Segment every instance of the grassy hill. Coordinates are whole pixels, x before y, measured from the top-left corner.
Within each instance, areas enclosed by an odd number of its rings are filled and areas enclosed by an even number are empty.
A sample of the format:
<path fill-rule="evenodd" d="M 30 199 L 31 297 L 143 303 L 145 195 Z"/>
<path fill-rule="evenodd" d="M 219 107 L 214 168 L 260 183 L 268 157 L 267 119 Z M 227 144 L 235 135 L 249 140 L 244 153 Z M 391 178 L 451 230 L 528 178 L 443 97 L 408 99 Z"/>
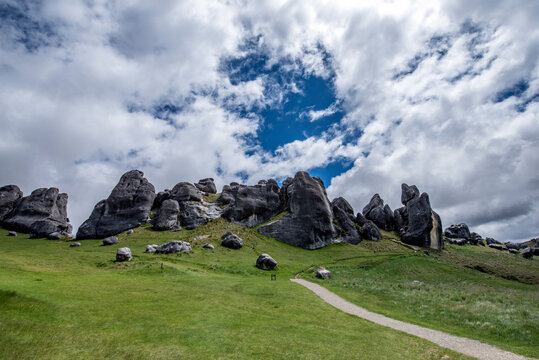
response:
<path fill-rule="evenodd" d="M 120 234 L 117 246 L 100 246 L 101 240 L 84 240 L 81 247 L 70 248 L 67 242 L 33 239 L 23 234 L 8 238 L 6 230 L 0 229 L 0 359 L 62 359 L 85 358 L 146 359 L 176 358 L 187 359 L 249 359 L 263 357 L 278 359 L 465 359 L 465 357 L 420 339 L 339 312 L 302 287 L 289 281 L 296 273 L 309 280 L 318 281 L 333 291 L 365 308 L 399 319 L 480 340 L 523 355 L 539 357 L 537 338 L 539 334 L 539 260 L 528 260 L 487 248 L 450 246 L 446 250 L 427 256 L 389 240 L 397 234 L 384 233 L 384 239 L 377 243 L 365 241 L 358 245 L 338 244 L 315 250 L 300 249 L 260 235 L 256 231 L 217 219 L 193 231 L 155 232 L 148 226 L 138 227 L 132 235 Z M 189 241 L 194 249 L 190 253 L 163 255 L 143 253 L 147 244 L 161 244 L 171 240 Z M 220 235 L 230 230 L 244 239 L 245 246 L 238 251 L 220 247 Z M 279 264 L 277 270 L 270 272 L 259 270 L 254 265 L 260 253 L 269 253 Z M 127 263 L 114 263 L 116 248 L 124 246 L 131 248 L 135 259 Z M 333 272 L 332 280 L 316 280 L 313 273 L 317 266 L 324 266 Z M 204 242 L 215 244 L 215 250 L 202 249 Z M 425 282 L 422 287 L 411 286 L 413 279 Z M 199 242 L 192 239 L 202 235 L 210 236 Z M 277 274 L 277 281 L 270 281 L 270 273 Z"/>

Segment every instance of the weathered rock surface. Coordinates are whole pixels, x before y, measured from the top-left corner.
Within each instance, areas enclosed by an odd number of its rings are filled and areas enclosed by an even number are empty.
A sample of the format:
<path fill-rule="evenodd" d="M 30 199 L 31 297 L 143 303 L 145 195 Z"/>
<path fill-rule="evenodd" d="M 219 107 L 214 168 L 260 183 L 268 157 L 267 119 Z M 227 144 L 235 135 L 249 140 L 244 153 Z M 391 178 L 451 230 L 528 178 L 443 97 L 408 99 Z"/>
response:
<path fill-rule="evenodd" d="M 50 233 L 47 237 L 47 239 L 52 240 L 60 240 L 62 235 L 60 234 L 62 233 L 56 232 L 52 232 L 54 233 Z"/>
<path fill-rule="evenodd" d="M 66 235 L 71 234 L 72 228 L 67 217 L 67 208 L 68 196 L 64 193 L 60 193 L 57 188 L 41 188 L 33 191 L 30 195 L 17 200 L 13 203 L 15 207 L 11 211 L 3 220 L 2 224 L 6 229 L 27 233 L 33 233 L 40 237 L 46 237 L 50 234 L 56 232 Z M 11 199 L 17 196 L 11 193 Z"/>
<path fill-rule="evenodd" d="M 171 241 L 156 247 L 155 249 L 155 253 L 161 253 L 166 254 L 175 253 L 186 252 L 191 251 L 191 244 L 187 242 L 179 241 Z"/>
<path fill-rule="evenodd" d="M 459 224 L 454 224 L 445 229 L 444 233 L 447 239 L 448 238 L 462 238 L 467 240 L 471 238 L 471 236 L 470 231 L 468 227 L 465 223 L 461 223 Z"/>
<path fill-rule="evenodd" d="M 258 184 L 253 186 L 239 185 L 232 184 L 224 187 L 221 203 L 225 202 L 229 205 L 223 212 L 222 217 L 230 222 L 251 227 L 258 225 L 268 220 L 272 217 L 278 214 L 281 209 L 280 189 L 276 181 L 272 179 L 266 181 L 262 181 Z"/>
<path fill-rule="evenodd" d="M 442 225 L 441 220 L 438 214 L 432 210 L 428 194 L 424 193 L 417 197 L 417 187 L 402 184 L 402 193 L 401 200 L 405 200 L 405 209 L 399 209 L 398 212 L 401 216 L 404 225 L 400 228 L 401 240 L 406 243 L 413 245 L 438 249 L 443 249 L 444 245 L 442 234 Z M 406 214 L 405 218 L 402 214 Z"/>
<path fill-rule="evenodd" d="M 112 245 L 118 243 L 118 238 L 115 236 L 111 236 L 102 240 L 102 244 L 103 246 L 107 246 Z"/>
<path fill-rule="evenodd" d="M 367 220 L 362 227 L 362 231 L 361 234 L 364 239 L 369 240 L 376 241 L 380 241 L 382 237 L 380 232 L 378 228 L 372 221 L 368 220 Z"/>
<path fill-rule="evenodd" d="M 228 248 L 233 249 L 239 249 L 243 247 L 243 240 L 236 235 L 230 232 L 226 232 L 221 238 L 222 240 L 221 245 Z"/>
<path fill-rule="evenodd" d="M 362 212 L 366 219 L 372 221 L 380 228 L 388 231 L 392 231 L 395 227 L 395 223 L 394 216 L 393 212 L 388 205 L 384 205 L 384 201 L 380 198 L 379 194 L 375 194 L 371 199 L 369 203 L 365 206 Z"/>
<path fill-rule="evenodd" d="M 141 171 L 133 170 L 124 174 L 107 199 L 97 203 L 91 215 L 80 227 L 77 233 L 77 239 L 98 238 L 103 238 L 109 236 L 114 235 L 145 223 L 150 212 L 156 196 L 154 186 L 146 179 Z"/>
<path fill-rule="evenodd" d="M 145 251 L 147 253 L 155 253 L 157 248 L 159 247 L 159 245 L 153 244 L 149 245 L 147 245 Z"/>
<path fill-rule="evenodd" d="M 531 259 L 533 258 L 533 254 L 532 249 L 528 247 L 523 250 L 522 253 L 521 252 L 523 258 L 527 259 Z"/>
<path fill-rule="evenodd" d="M 488 244 L 488 247 L 498 250 L 502 251 L 503 250 L 507 250 L 507 249 L 503 247 L 503 246 L 499 244 L 491 243 L 492 244 Z"/>
<path fill-rule="evenodd" d="M 160 231 L 169 230 L 178 223 L 178 215 L 180 211 L 179 203 L 175 200 L 171 199 L 166 199 L 168 200 L 163 201 L 158 214 L 154 220 L 154 224 L 153 229 Z"/>
<path fill-rule="evenodd" d="M 23 196 L 23 194 L 19 187 L 15 185 L 7 185 L 0 188 L 0 222 L 9 215 L 18 204 L 18 203 Z"/>
<path fill-rule="evenodd" d="M 122 247 L 124 248 L 119 248 L 117 251 L 116 257 L 116 261 L 119 262 L 129 261 L 132 260 L 132 255 L 131 250 L 127 247 Z"/>
<path fill-rule="evenodd" d="M 469 243 L 473 245 L 480 245 L 485 246 L 485 245 L 481 236 L 475 232 L 470 232 L 470 237 L 468 240 Z"/>
<path fill-rule="evenodd" d="M 322 267 L 319 267 L 316 272 L 316 277 L 323 279 L 327 279 L 331 278 L 331 272 L 328 270 Z"/>
<path fill-rule="evenodd" d="M 186 182 L 180 182 L 174 186 L 170 193 L 170 198 L 175 200 L 179 202 L 179 203 L 187 201 L 191 201 L 202 202 L 202 195 L 200 191 L 196 187 L 190 183 Z"/>
<path fill-rule="evenodd" d="M 307 249 L 316 249 L 327 245 L 333 243 L 336 232 L 333 223 L 333 213 L 322 182 L 305 172 L 298 172 L 292 181 L 282 188 L 288 193 L 282 198 L 287 200 L 289 213 L 282 218 L 259 228 L 259 233 L 272 237 L 289 244 Z"/>
<path fill-rule="evenodd" d="M 214 179 L 212 178 L 204 178 L 206 179 L 202 179 L 197 183 L 195 185 L 196 188 L 203 192 L 215 194 L 217 191 L 216 187 L 214 183 Z"/>
<path fill-rule="evenodd" d="M 129 235 L 134 233 L 134 231 L 135 230 L 131 229 L 127 231 L 128 236 Z"/>
<path fill-rule="evenodd" d="M 362 239 L 360 234 L 359 229 L 356 224 L 356 218 L 353 209 L 349 203 L 342 197 L 338 197 L 331 202 L 334 218 L 337 224 L 335 227 L 338 234 L 341 240 L 353 244 L 358 244 Z"/>
<path fill-rule="evenodd" d="M 277 267 L 277 263 L 270 255 L 266 254 L 261 254 L 257 259 L 256 263 L 256 267 L 263 270 L 273 270 Z"/>

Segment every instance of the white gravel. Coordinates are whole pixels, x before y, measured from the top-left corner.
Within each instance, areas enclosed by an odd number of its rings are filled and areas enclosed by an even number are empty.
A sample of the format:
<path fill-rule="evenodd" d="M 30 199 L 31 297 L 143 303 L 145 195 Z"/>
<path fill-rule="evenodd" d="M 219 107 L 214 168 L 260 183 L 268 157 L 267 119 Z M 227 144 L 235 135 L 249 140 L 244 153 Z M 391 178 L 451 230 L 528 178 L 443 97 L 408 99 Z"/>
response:
<path fill-rule="evenodd" d="M 425 339 L 445 348 L 479 359 L 486 360 L 528 360 L 530 359 L 492 346 L 478 341 L 452 335 L 440 331 L 434 330 L 392 319 L 382 315 L 368 311 L 360 307 L 345 300 L 332 292 L 317 284 L 301 279 L 295 278 L 290 281 L 300 284 L 312 291 L 329 304 L 345 312 L 378 324 L 385 326 Z"/>

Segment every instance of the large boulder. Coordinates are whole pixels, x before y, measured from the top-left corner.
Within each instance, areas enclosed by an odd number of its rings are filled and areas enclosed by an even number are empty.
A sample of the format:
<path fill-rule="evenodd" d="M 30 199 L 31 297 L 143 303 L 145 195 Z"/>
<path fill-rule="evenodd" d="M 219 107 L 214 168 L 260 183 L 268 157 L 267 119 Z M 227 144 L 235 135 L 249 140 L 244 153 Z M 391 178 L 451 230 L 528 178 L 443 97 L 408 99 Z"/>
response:
<path fill-rule="evenodd" d="M 362 229 L 361 234 L 364 239 L 369 240 L 376 241 L 380 241 L 382 237 L 382 236 L 378 228 L 372 221 L 368 220 L 367 220 L 362 227 Z"/>
<path fill-rule="evenodd" d="M 154 248 L 156 250 L 154 251 L 148 251 L 148 246 L 146 249 L 147 252 L 152 252 L 166 254 L 174 253 L 187 252 L 191 251 L 191 245 L 189 242 L 177 241 L 172 241 L 161 245 Z"/>
<path fill-rule="evenodd" d="M 175 200 L 180 203 L 186 201 L 191 201 L 202 202 L 202 195 L 200 191 L 196 187 L 190 183 L 186 182 L 180 182 L 174 186 L 170 193 L 170 198 Z"/>
<path fill-rule="evenodd" d="M 175 200 L 171 199 L 167 199 L 162 203 L 158 214 L 154 220 L 154 224 L 153 228 L 158 231 L 169 230 L 178 223 L 178 215 L 180 211 L 179 203 Z"/>
<path fill-rule="evenodd" d="M 400 230 L 404 229 L 404 226 L 408 224 L 408 215 L 406 209 L 406 207 L 400 207 L 402 208 L 395 209 L 394 212 L 394 217 L 395 229 L 399 231 L 402 231 Z"/>
<path fill-rule="evenodd" d="M 12 212 L 14 208 L 18 205 L 18 203 L 23 196 L 23 194 L 19 187 L 15 185 L 7 185 L 0 188 L 0 222 Z"/>
<path fill-rule="evenodd" d="M 531 259 L 533 258 L 533 254 L 532 249 L 528 247 L 529 248 L 525 248 L 522 252 L 522 257 L 527 259 Z"/>
<path fill-rule="evenodd" d="M 428 194 L 424 193 L 416 197 L 415 185 L 410 187 L 406 184 L 402 184 L 403 194 L 400 199 L 407 200 L 405 206 L 405 210 L 399 210 L 399 214 L 405 213 L 407 217 L 406 221 L 400 230 L 401 236 L 401 240 L 406 243 L 418 246 L 439 249 L 443 249 L 444 246 L 442 234 L 442 225 L 441 220 L 438 214 L 432 210 Z M 410 199 L 410 194 L 414 195 Z"/>
<path fill-rule="evenodd" d="M 331 273 L 330 271 L 322 267 L 319 267 L 316 272 L 316 276 L 317 278 L 326 279 L 330 279 L 332 274 Z"/>
<path fill-rule="evenodd" d="M 212 178 L 207 178 L 199 180 L 199 182 L 195 184 L 195 187 L 202 192 L 211 193 L 215 194 L 217 191 L 216 187 L 214 183 L 214 179 Z"/>
<path fill-rule="evenodd" d="M 305 172 L 298 172 L 295 176 L 292 182 L 287 185 L 286 189 L 287 209 L 290 211 L 284 217 L 259 228 L 258 232 L 264 235 L 270 236 L 291 245 L 298 246 L 307 249 L 316 249 L 327 245 L 333 243 L 336 232 L 333 222 L 333 213 L 322 182 Z"/>
<path fill-rule="evenodd" d="M 470 239 L 469 237 L 468 242 L 472 245 L 480 245 L 484 246 L 485 245 L 483 241 L 482 236 L 475 232 L 471 232 L 470 235 Z"/>
<path fill-rule="evenodd" d="M 277 267 L 277 263 L 270 255 L 266 254 L 261 254 L 257 259 L 256 263 L 256 267 L 263 270 L 273 270 Z"/>
<path fill-rule="evenodd" d="M 122 247 L 124 248 L 119 248 L 117 251 L 116 257 L 116 261 L 119 262 L 129 261 L 132 260 L 132 254 L 130 249 L 126 247 Z"/>
<path fill-rule="evenodd" d="M 334 218 L 336 222 L 336 230 L 339 234 L 342 241 L 348 242 L 352 244 L 358 244 L 361 240 L 361 236 L 358 228 L 356 224 L 356 218 L 353 209 L 349 203 L 342 197 L 338 197 L 331 202 Z"/>
<path fill-rule="evenodd" d="M 460 238 L 467 239 L 467 240 L 471 238 L 471 234 L 469 229 L 467 225 L 465 223 L 461 223 L 459 224 L 454 224 L 445 229 L 444 234 L 447 238 Z"/>
<path fill-rule="evenodd" d="M 28 196 L 22 198 L 15 201 L 16 206 L 3 220 L 2 224 L 6 229 L 27 233 L 31 233 L 41 237 L 46 237 L 52 233 L 57 232 L 63 235 L 67 235 L 71 234 L 72 228 L 67 217 L 67 209 L 68 195 L 64 193 L 60 193 L 57 188 L 41 188 L 35 190 Z M 11 198 L 15 198 L 18 195 L 11 192 Z"/>
<path fill-rule="evenodd" d="M 416 185 L 414 185 L 408 186 L 407 184 L 403 183 L 401 186 L 401 202 L 404 206 L 405 205 L 411 200 L 415 198 L 419 198 L 420 194 L 419 190 Z"/>
<path fill-rule="evenodd" d="M 362 212 L 366 219 L 372 221 L 380 228 L 388 231 L 392 231 L 395 227 L 395 223 L 394 216 L 393 212 L 388 205 L 384 205 L 384 201 L 380 198 L 379 194 L 375 194 L 371 199 L 369 203 L 365 206 Z"/>
<path fill-rule="evenodd" d="M 117 234 L 145 223 L 150 212 L 156 196 L 154 186 L 146 179 L 141 171 L 133 170 L 124 174 L 107 199 L 97 203 L 91 215 L 80 227 L 76 235 L 77 239 L 102 238 Z"/>
<path fill-rule="evenodd" d="M 223 189 L 223 195 L 225 196 L 222 201 L 226 201 L 229 205 L 223 212 L 222 217 L 230 222 L 251 227 L 258 225 L 268 220 L 279 213 L 281 209 L 280 189 L 276 181 L 272 179 L 266 181 L 262 181 L 253 186 L 237 185 L 233 184 Z"/>
<path fill-rule="evenodd" d="M 102 245 L 105 246 L 109 246 L 118 243 L 119 240 L 118 239 L 116 236 L 111 236 L 104 238 L 102 241 Z"/>
<path fill-rule="evenodd" d="M 222 241 L 221 245 L 228 248 L 233 249 L 239 249 L 243 247 L 243 241 L 240 237 L 230 232 L 228 232 L 221 236 Z"/>

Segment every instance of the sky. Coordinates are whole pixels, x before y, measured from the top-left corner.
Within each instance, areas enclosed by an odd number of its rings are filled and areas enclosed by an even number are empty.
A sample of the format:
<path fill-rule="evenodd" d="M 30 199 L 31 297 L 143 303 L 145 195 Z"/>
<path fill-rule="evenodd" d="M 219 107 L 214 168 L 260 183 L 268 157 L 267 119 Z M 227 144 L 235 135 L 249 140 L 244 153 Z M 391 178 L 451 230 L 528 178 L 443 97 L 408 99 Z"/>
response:
<path fill-rule="evenodd" d="M 406 182 L 429 194 L 432 207 L 440 214 L 444 226 L 464 222 L 479 234 L 500 240 L 522 241 L 539 235 L 539 1 L 500 0 L 380 1 L 259 0 L 255 1 L 141 1 L 59 0 L 52 1 L 0 0 L 0 185 L 17 184 L 26 195 L 36 188 L 53 186 L 69 194 L 68 214 L 75 229 L 87 218 L 98 201 L 107 197 L 123 173 L 134 168 L 142 171 L 159 192 L 179 182 L 214 177 L 218 189 L 232 181 L 255 185 L 259 179 L 276 178 L 279 182 L 303 169 L 323 179 L 330 199 L 343 195 L 358 213 L 376 192 L 393 208 L 400 207 L 400 184 Z"/>

